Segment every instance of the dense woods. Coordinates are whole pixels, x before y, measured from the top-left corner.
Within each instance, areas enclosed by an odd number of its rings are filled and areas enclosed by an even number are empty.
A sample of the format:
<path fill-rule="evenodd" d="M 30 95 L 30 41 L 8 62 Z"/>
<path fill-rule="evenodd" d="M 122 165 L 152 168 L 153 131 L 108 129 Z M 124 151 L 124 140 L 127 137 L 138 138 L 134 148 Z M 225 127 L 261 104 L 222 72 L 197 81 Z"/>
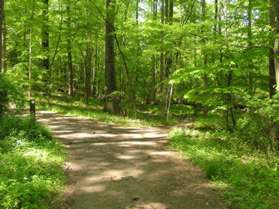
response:
<path fill-rule="evenodd" d="M 199 0 L 60 0 L 0 0 L 0 118 L 5 119 L 5 113 L 12 109 L 25 109 L 28 100 L 36 98 L 38 104 L 46 102 L 50 103 L 59 97 L 71 102 L 76 101 L 88 111 L 96 105 L 101 105 L 104 112 L 133 118 L 139 115 L 147 120 L 156 117 L 163 123 L 184 124 L 185 121 L 196 121 L 200 118 L 208 120 L 200 129 L 224 135 L 236 144 L 240 141 L 255 152 L 263 153 L 268 158 L 278 154 L 279 126 L 279 98 L 278 94 L 279 76 L 279 0 Z M 275 200 L 270 201 L 270 205 L 253 206 L 249 203 L 241 208 L 270 208 L 274 209 Z M 279 162 L 276 156 L 272 166 Z M 273 167 L 278 172 L 278 165 Z"/>
<path fill-rule="evenodd" d="M 87 105 L 91 98 L 104 100 L 104 109 L 109 112 L 127 114 L 141 104 L 157 104 L 167 119 L 172 113 L 173 105 L 182 104 L 200 113 L 207 114 L 213 112 L 223 117 L 227 130 L 234 130 L 242 116 L 263 118 L 270 133 L 275 133 L 277 116 L 276 101 L 276 85 L 278 81 L 278 1 L 274 0 L 267 2 L 248 0 L 244 1 L 190 1 L 160 0 L 148 1 L 81 1 L 61 0 L 53 1 L 44 0 L 40 1 L 23 1 L 19 4 L 15 1 L 1 1 L 1 54 L 1 71 L 11 75 L 30 97 L 40 94 L 48 97 L 58 93 L 83 98 Z"/>
<path fill-rule="evenodd" d="M 106 1 L 106 5 L 101 1 L 23 1 L 19 4 L 14 1 L 7 1 L 4 8 L 4 1 L 1 1 L 1 68 L 3 72 L 7 70 L 24 80 L 23 86 L 26 90 L 29 85 L 29 91 L 50 93 L 63 92 L 72 96 L 83 96 L 86 102 L 88 98 L 113 97 L 112 93 L 127 103 L 150 103 L 163 104 L 168 108 L 169 101 L 177 103 L 191 103 L 200 104 L 206 112 L 215 109 L 227 115 L 227 126 L 235 126 L 237 107 L 247 107 L 251 96 L 260 99 L 267 99 L 268 83 L 271 97 L 275 93 L 277 65 L 278 2 L 274 0 L 270 2 L 250 1 L 187 1 L 183 2 L 170 0 L 164 1 Z"/>

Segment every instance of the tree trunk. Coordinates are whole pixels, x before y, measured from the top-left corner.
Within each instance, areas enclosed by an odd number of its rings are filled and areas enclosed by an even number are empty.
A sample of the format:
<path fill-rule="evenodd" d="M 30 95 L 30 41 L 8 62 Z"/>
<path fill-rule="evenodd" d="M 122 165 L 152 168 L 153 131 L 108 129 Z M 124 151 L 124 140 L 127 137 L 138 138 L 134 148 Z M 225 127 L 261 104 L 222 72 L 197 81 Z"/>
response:
<path fill-rule="evenodd" d="M 270 0 L 270 25 L 271 25 L 273 29 L 274 35 L 271 41 L 271 46 L 269 58 L 269 79 L 270 95 L 271 97 L 275 94 L 276 90 L 276 83 L 278 86 L 279 82 L 279 33 L 279 0 Z"/>
<path fill-rule="evenodd" d="M 202 21 L 205 22 L 206 20 L 206 0 L 202 0 L 201 4 L 202 8 Z M 208 57 L 207 53 L 205 49 L 203 49 L 203 57 L 204 67 L 206 67 L 208 63 Z M 207 88 L 208 88 L 208 77 L 206 73 L 204 73 L 204 87 Z M 207 41 L 205 40 L 207 39 L 204 39 L 203 44 L 204 46 L 202 47 L 205 47 Z M 203 27 L 202 32 L 205 33 L 206 31 L 205 32 L 205 27 Z"/>
<path fill-rule="evenodd" d="M 161 95 L 163 95 L 163 91 L 164 87 L 163 83 L 164 79 L 165 60 L 164 52 L 162 48 L 161 50 L 160 57 L 160 91 Z M 161 24 L 164 24 L 165 22 L 165 0 L 161 0 Z M 161 40 L 163 41 L 164 36 L 164 32 L 162 30 L 161 35 Z"/>
<path fill-rule="evenodd" d="M 3 42 L 4 26 L 3 28 L 4 24 L 4 0 L 0 0 L 0 72 L 3 72 L 4 71 L 3 66 L 3 49 L 4 47 Z"/>
<path fill-rule="evenodd" d="M 32 97 L 32 30 L 30 27 L 29 32 L 29 38 L 28 55 L 28 82 L 29 80 L 28 85 L 28 96 L 30 100 Z"/>
<path fill-rule="evenodd" d="M 67 41 L 67 55 L 68 63 L 69 81 L 69 88 L 68 92 L 70 96 L 73 96 L 74 94 L 74 74 L 72 58 L 72 44 L 71 35 L 68 34 Z M 71 31 L 71 16 L 70 11 L 71 9 L 69 3 L 70 5 L 69 1 L 66 9 L 67 11 L 67 27 L 68 31 Z"/>
<path fill-rule="evenodd" d="M 48 19 L 49 11 L 49 0 L 43 0 L 43 17 L 42 36 L 42 45 L 43 53 L 42 66 L 45 71 L 44 79 L 44 84 L 46 93 L 49 94 L 50 92 L 49 85 L 51 77 L 51 73 L 49 68 L 50 64 L 49 57 L 49 22 L 48 24 L 49 18 Z"/>
<path fill-rule="evenodd" d="M 253 36 L 252 31 L 252 8 L 253 10 L 252 4 L 252 0 L 249 0 L 248 3 L 248 7 L 247 11 L 248 15 L 248 30 L 247 35 L 248 41 L 247 39 L 248 45 L 248 53 L 252 48 L 253 44 L 252 40 Z M 253 64 L 252 60 L 248 60 L 249 63 L 248 68 L 249 66 L 248 73 L 248 83 L 249 89 L 251 94 L 253 94 L 254 90 L 254 86 L 253 77 L 254 77 L 253 72 Z"/>
<path fill-rule="evenodd" d="M 166 15 L 167 23 L 170 25 L 174 24 L 173 23 L 173 9 L 174 3 L 173 5 L 173 0 L 166 0 L 166 4 L 165 7 L 167 8 L 166 11 Z M 166 60 L 165 73 L 165 77 L 168 78 L 169 78 L 169 74 L 170 75 L 173 62 L 173 56 L 172 51 L 168 51 L 166 54 Z"/>
<path fill-rule="evenodd" d="M 215 0 L 214 5 L 215 9 L 214 20 L 215 21 L 214 24 L 214 29 L 215 37 L 217 35 L 218 31 L 218 22 L 219 8 L 219 0 Z"/>
<path fill-rule="evenodd" d="M 105 65 L 106 95 L 105 108 L 104 106 L 105 111 L 107 111 L 111 113 L 119 113 L 119 110 L 118 103 L 115 97 L 111 97 L 111 93 L 115 92 L 117 90 L 116 85 L 115 63 L 114 39 L 115 33 L 114 19 L 115 17 L 115 0 L 106 0 L 106 10 L 105 31 Z"/>
<path fill-rule="evenodd" d="M 156 84 L 156 75 L 157 63 L 157 59 L 156 55 L 152 55 L 152 91 L 153 89 L 152 94 L 152 100 L 155 104 L 156 98 L 156 91 L 157 93 Z M 153 10 L 152 8 L 153 16 L 153 20 L 155 21 L 157 20 L 158 6 L 158 0 L 153 0 Z"/>
<path fill-rule="evenodd" d="M 91 94 L 91 79 L 92 63 L 92 58 L 93 54 L 92 51 L 93 49 L 89 46 L 87 46 L 86 54 L 85 59 L 85 90 L 85 102 L 87 106 L 89 103 L 89 98 Z"/>
<path fill-rule="evenodd" d="M 2 36 L 3 42 L 2 41 L 3 45 L 1 46 L 3 46 L 2 59 L 2 68 L 5 73 L 7 70 L 7 28 L 5 14 L 3 11 L 4 18 L 3 29 L 3 38 Z"/>

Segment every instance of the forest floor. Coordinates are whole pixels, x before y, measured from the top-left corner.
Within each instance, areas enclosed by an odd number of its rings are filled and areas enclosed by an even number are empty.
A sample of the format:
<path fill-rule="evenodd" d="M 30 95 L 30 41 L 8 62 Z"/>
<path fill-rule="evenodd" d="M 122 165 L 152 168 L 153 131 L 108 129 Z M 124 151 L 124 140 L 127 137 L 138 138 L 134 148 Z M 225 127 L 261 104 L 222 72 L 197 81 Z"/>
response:
<path fill-rule="evenodd" d="M 65 191 L 65 200 L 62 206 L 68 209 L 222 209 L 226 208 L 225 204 L 220 191 L 209 182 L 201 170 L 194 166 L 188 161 L 183 160 L 177 153 L 168 149 L 168 141 L 167 137 L 169 130 L 161 127 L 145 128 L 121 126 L 84 118 L 64 115 L 46 111 L 41 111 L 38 115 L 38 120 L 49 127 L 52 131 L 55 137 L 63 143 L 69 155 L 65 168 L 69 179 Z"/>

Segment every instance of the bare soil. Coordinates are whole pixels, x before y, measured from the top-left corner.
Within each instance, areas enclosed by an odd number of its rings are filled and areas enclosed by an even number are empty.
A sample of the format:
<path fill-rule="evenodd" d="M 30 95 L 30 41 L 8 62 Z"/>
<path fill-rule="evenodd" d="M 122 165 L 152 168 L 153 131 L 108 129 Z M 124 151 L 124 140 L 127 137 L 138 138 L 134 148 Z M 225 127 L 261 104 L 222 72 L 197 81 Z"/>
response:
<path fill-rule="evenodd" d="M 48 126 L 52 131 L 55 137 L 63 143 L 69 155 L 65 168 L 69 179 L 66 186 L 64 195 L 65 201 L 64 208 L 73 209 L 226 209 L 225 205 L 219 191 L 207 181 L 201 170 L 191 164 L 192 163 L 181 159 L 177 153 L 168 149 L 167 145 L 168 141 L 167 137 L 168 129 L 160 128 L 143 128 L 123 127 L 83 118 L 75 117 L 65 116 L 51 112 L 39 112 L 38 117 L 39 121 Z"/>

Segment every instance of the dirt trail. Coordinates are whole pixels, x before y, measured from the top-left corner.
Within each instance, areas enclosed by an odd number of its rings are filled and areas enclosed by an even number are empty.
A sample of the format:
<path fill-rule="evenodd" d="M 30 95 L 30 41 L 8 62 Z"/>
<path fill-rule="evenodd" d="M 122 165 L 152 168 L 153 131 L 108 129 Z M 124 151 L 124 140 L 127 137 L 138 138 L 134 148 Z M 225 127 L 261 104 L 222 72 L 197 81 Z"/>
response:
<path fill-rule="evenodd" d="M 134 128 L 117 126 L 85 119 L 61 115 L 50 112 L 40 112 L 38 116 L 39 121 L 51 128 L 54 134 L 65 146 L 70 155 L 67 164 L 67 168 L 69 175 L 69 181 L 65 192 L 67 208 L 76 209 L 224 209 L 225 207 L 222 200 L 219 196 L 217 191 L 213 188 L 205 178 L 201 171 L 190 163 L 180 159 L 175 152 L 170 151 L 166 148 L 167 138 L 167 130 L 156 128 Z"/>

